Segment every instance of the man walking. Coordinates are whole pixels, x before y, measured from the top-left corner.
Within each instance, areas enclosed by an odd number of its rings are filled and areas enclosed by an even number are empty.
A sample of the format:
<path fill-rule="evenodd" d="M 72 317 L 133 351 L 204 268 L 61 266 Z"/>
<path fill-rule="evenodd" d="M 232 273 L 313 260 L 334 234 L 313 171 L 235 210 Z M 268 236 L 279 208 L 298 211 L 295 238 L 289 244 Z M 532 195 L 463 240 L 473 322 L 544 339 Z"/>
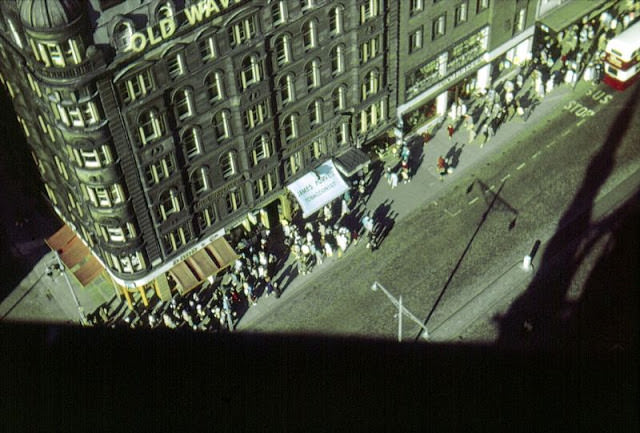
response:
<path fill-rule="evenodd" d="M 446 168 L 446 164 L 445 160 L 443 156 L 439 156 L 437 162 L 437 166 L 438 172 L 440 176 L 440 181 L 443 181 L 445 175 L 447 171 Z"/>

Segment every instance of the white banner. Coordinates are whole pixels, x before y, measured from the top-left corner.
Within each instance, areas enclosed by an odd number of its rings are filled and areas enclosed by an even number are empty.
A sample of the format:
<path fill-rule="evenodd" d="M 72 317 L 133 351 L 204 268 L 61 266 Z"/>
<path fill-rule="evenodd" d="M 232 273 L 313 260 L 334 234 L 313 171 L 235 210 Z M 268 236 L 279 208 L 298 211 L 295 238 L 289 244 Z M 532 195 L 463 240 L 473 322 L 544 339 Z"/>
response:
<path fill-rule="evenodd" d="M 306 174 L 296 181 L 291 184 L 287 187 L 293 194 L 299 203 L 303 211 L 303 217 L 307 217 L 346 192 L 349 188 L 338 172 L 332 161 L 327 161 L 312 171 Z"/>

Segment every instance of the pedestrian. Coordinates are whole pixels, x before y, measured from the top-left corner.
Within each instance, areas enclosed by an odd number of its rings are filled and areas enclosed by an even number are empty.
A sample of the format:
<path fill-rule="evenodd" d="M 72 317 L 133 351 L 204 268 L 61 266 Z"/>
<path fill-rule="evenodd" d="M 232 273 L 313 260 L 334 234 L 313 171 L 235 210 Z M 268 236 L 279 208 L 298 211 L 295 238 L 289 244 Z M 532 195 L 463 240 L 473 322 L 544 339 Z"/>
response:
<path fill-rule="evenodd" d="M 408 160 L 410 155 L 410 151 L 407 145 L 405 145 L 407 144 L 403 145 L 401 152 L 401 158 L 404 160 Z"/>
<path fill-rule="evenodd" d="M 372 242 L 374 227 L 374 221 L 370 214 L 368 213 L 362 217 L 361 222 L 362 226 L 364 230 L 364 233 L 367 237 L 367 241 L 366 248 L 370 248 Z"/>
<path fill-rule="evenodd" d="M 453 136 L 455 130 L 452 124 L 449 124 L 447 128 L 449 140 L 452 140 L 452 136 Z"/>
<path fill-rule="evenodd" d="M 253 306 L 257 305 L 256 299 L 254 295 L 254 289 L 253 285 L 249 284 L 246 280 L 243 284 L 244 292 L 247 299 Z"/>
<path fill-rule="evenodd" d="M 332 216 L 332 211 L 330 206 L 329 205 L 325 205 L 323 209 L 324 218 L 325 222 L 327 222 L 331 220 Z"/>
<path fill-rule="evenodd" d="M 396 188 L 398 184 L 398 175 L 396 172 L 392 171 L 391 173 L 390 171 L 390 184 L 392 189 Z"/>
<path fill-rule="evenodd" d="M 349 211 L 348 202 L 344 199 L 342 199 L 341 204 L 341 218 L 342 218 L 348 214 L 350 210 Z"/>
<path fill-rule="evenodd" d="M 442 182 L 447 171 L 446 168 L 446 164 L 445 160 L 442 155 L 438 157 L 437 164 L 437 169 L 440 176 L 440 179 Z"/>

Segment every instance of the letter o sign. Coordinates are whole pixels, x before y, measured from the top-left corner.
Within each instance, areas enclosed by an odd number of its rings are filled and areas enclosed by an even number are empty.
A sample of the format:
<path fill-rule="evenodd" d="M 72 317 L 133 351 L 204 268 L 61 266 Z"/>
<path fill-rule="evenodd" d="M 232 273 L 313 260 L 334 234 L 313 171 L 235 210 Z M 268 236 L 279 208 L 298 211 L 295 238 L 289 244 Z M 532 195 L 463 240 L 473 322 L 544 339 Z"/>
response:
<path fill-rule="evenodd" d="M 147 42 L 146 38 L 143 34 L 136 32 L 131 37 L 131 41 L 130 46 L 133 51 L 138 52 L 142 51 L 146 46 Z"/>

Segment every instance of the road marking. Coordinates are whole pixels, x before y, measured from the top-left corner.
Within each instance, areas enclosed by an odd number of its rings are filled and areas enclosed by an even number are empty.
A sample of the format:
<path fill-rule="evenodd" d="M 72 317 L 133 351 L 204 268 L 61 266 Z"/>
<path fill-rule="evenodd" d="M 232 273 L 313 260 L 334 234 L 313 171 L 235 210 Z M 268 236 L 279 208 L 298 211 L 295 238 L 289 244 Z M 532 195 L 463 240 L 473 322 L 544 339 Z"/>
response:
<path fill-rule="evenodd" d="M 491 191 L 495 189 L 495 185 L 491 185 L 489 189 Z"/>
<path fill-rule="evenodd" d="M 501 181 L 502 182 L 503 182 L 507 179 L 511 177 L 511 176 L 512 175 L 508 174 L 502 178 Z"/>
<path fill-rule="evenodd" d="M 467 203 L 470 205 L 471 205 L 480 199 L 477 197 L 476 197 Z"/>
<path fill-rule="evenodd" d="M 460 208 L 457 212 L 454 213 L 451 213 L 448 209 L 445 209 L 446 212 L 452 217 L 453 217 L 459 214 L 461 212 Z"/>
<path fill-rule="evenodd" d="M 585 118 L 584 118 L 578 122 L 577 125 L 578 126 L 579 126 L 587 119 Z"/>
<path fill-rule="evenodd" d="M 549 148 L 553 145 L 554 145 L 556 141 L 554 140 L 552 141 L 545 146 L 548 148 Z"/>
<path fill-rule="evenodd" d="M 515 168 L 518 170 L 522 169 L 526 164 L 524 161 L 522 164 L 521 164 L 517 167 Z"/>
<path fill-rule="evenodd" d="M 570 131 L 570 129 L 566 129 L 561 135 L 562 136 L 566 136 Z"/>
<path fill-rule="evenodd" d="M 531 156 L 531 159 L 534 159 L 538 157 L 541 152 L 539 151 L 537 152 Z"/>
<path fill-rule="evenodd" d="M 438 206 L 438 202 L 434 200 L 434 201 L 431 202 L 436 206 Z"/>

